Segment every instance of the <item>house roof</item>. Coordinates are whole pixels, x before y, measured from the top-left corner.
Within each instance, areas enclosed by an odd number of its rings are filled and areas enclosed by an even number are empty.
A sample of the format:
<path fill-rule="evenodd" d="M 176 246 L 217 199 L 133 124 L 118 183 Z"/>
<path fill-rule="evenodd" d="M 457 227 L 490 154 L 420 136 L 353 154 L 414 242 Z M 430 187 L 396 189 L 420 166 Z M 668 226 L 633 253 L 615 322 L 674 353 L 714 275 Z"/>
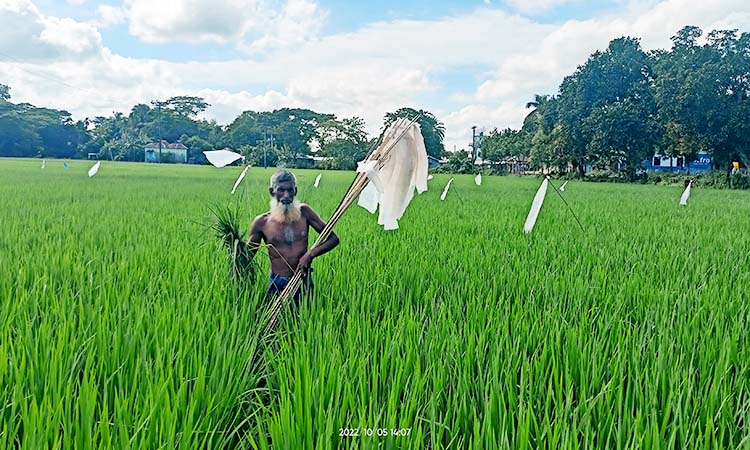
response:
<path fill-rule="evenodd" d="M 295 159 L 303 160 L 307 160 L 319 162 L 322 161 L 331 160 L 335 159 L 332 157 L 314 156 L 310 155 L 300 155 Z"/>
<path fill-rule="evenodd" d="M 170 143 L 165 140 L 161 140 L 161 149 L 170 149 L 185 150 L 188 148 L 181 143 Z M 145 148 L 150 149 L 159 149 L 159 142 L 153 142 L 146 145 Z"/>

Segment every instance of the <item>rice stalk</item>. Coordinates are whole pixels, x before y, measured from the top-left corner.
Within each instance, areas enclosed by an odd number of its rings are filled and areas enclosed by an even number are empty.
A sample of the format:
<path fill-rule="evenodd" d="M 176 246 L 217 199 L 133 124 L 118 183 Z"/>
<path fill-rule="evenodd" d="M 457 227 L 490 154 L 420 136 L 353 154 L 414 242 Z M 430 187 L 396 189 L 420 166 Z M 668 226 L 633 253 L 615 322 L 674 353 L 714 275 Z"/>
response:
<path fill-rule="evenodd" d="M 214 204 L 210 208 L 212 214 L 211 221 L 211 228 L 228 253 L 229 275 L 233 280 L 254 283 L 256 271 L 256 266 L 253 253 L 245 238 L 240 226 L 240 216 L 238 208 L 227 205 Z"/>

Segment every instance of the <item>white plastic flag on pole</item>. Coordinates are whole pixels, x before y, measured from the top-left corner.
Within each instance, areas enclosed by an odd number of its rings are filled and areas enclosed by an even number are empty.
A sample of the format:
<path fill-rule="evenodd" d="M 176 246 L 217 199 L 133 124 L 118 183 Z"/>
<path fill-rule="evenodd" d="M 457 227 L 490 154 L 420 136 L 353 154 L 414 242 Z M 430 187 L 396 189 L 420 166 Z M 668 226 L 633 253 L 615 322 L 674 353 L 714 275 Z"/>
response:
<path fill-rule="evenodd" d="M 383 225 L 385 230 L 398 229 L 398 221 L 402 216 L 414 196 L 414 191 L 421 193 L 427 190 L 428 160 L 421 130 L 417 122 L 402 118 L 393 123 L 385 132 L 382 143 L 372 154 L 371 159 L 358 162 L 357 172 L 366 174 L 369 181 L 359 195 L 358 204 L 372 213 L 379 208 L 378 224 Z M 387 158 L 377 159 L 381 153 L 387 153 Z"/>
<path fill-rule="evenodd" d="M 46 165 L 46 161 L 43 159 L 41 163 L 41 169 L 45 169 Z"/>
<path fill-rule="evenodd" d="M 567 186 L 568 181 L 565 181 L 561 187 L 560 186 L 559 191 L 564 192 L 565 190 L 566 184 Z"/>
<path fill-rule="evenodd" d="M 239 176 L 234 184 L 232 189 L 231 194 L 234 194 L 237 188 L 241 182 L 245 177 L 248 170 L 250 166 L 249 165 L 244 168 L 244 169 Z"/>
<path fill-rule="evenodd" d="M 322 176 L 322 174 L 318 174 L 316 178 L 314 183 L 314 187 L 317 188 L 319 187 L 320 180 Z"/>
<path fill-rule="evenodd" d="M 97 174 L 98 171 L 100 167 L 100 161 L 99 161 L 95 164 L 89 169 L 88 173 L 88 177 L 92 177 Z"/>
<path fill-rule="evenodd" d="M 475 179 L 475 183 L 477 186 L 481 186 L 482 182 L 482 177 L 481 173 L 480 173 L 476 175 Z"/>
<path fill-rule="evenodd" d="M 691 191 L 692 179 L 688 184 L 688 185 L 684 191 L 680 199 L 680 205 L 685 207 L 690 196 Z"/>
<path fill-rule="evenodd" d="M 216 167 L 220 168 L 230 164 L 238 160 L 244 158 L 242 155 L 228 150 L 216 150 L 214 151 L 205 151 L 203 152 L 210 163 Z"/>
<path fill-rule="evenodd" d="M 454 179 L 455 178 L 451 178 L 446 185 L 440 197 L 441 201 L 444 201 L 445 199 L 449 189 Z"/>
<path fill-rule="evenodd" d="M 526 234 L 530 233 L 533 229 L 545 197 L 548 185 L 548 179 L 549 178 L 545 177 L 533 200 L 532 205 L 524 225 L 524 233 Z"/>
<path fill-rule="evenodd" d="M 433 179 L 433 175 L 428 175 L 427 180 L 431 180 Z"/>

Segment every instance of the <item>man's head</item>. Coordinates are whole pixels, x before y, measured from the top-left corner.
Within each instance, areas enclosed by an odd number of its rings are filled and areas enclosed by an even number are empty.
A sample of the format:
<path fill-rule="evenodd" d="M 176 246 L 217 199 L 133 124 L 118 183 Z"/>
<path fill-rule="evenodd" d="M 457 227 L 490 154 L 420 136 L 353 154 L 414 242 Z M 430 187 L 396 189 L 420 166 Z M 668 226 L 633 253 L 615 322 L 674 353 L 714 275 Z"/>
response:
<path fill-rule="evenodd" d="M 286 223 L 293 222 L 299 219 L 301 215 L 300 204 L 294 199 L 297 192 L 296 181 L 296 177 L 290 172 L 286 170 L 279 170 L 271 176 L 269 191 L 271 198 L 270 204 L 271 210 L 271 216 L 277 221 Z"/>
<path fill-rule="evenodd" d="M 292 203 L 297 192 L 295 175 L 289 171 L 285 170 L 280 170 L 271 175 L 270 182 L 269 192 L 272 198 L 283 204 L 288 204 Z"/>

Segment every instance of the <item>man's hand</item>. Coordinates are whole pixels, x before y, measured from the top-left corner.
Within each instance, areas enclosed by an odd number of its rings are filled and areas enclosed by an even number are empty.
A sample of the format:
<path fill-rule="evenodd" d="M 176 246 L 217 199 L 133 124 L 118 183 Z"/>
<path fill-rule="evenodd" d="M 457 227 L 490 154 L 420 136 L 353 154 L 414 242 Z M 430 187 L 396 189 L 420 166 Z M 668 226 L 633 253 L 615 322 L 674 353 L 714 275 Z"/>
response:
<path fill-rule="evenodd" d="M 308 251 L 301 257 L 298 263 L 298 270 L 302 270 L 306 274 L 310 268 L 312 262 L 314 258 L 312 254 Z"/>

